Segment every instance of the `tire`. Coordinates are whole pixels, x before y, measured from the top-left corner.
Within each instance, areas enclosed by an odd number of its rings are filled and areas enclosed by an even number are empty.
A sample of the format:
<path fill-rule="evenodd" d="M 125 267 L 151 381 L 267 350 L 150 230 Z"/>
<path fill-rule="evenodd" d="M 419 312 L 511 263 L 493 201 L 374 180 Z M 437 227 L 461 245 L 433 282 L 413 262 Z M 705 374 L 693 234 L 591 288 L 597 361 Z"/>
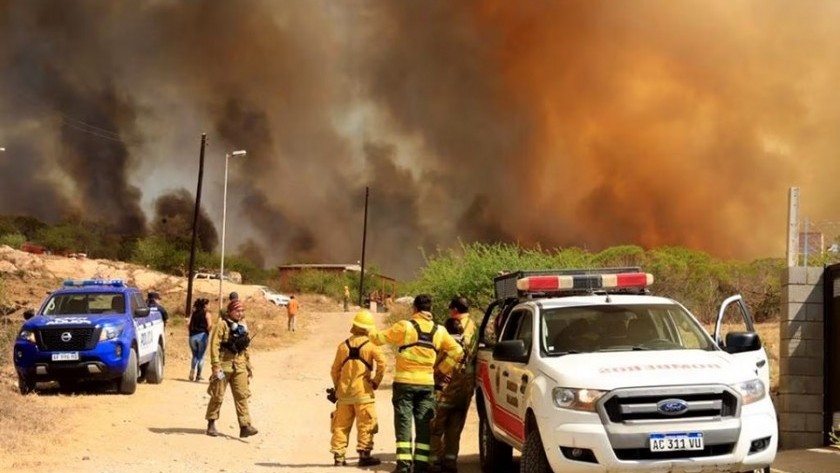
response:
<path fill-rule="evenodd" d="M 525 444 L 523 448 L 520 471 L 522 473 L 553 473 L 548 462 L 538 429 L 535 425 L 527 434 Z"/>
<path fill-rule="evenodd" d="M 24 395 L 35 392 L 36 386 L 36 382 L 33 380 L 25 377 L 19 374 L 18 377 L 18 386 L 20 394 Z"/>
<path fill-rule="evenodd" d="M 163 346 L 159 344 L 156 352 L 153 358 L 145 368 L 144 378 L 147 383 L 152 384 L 162 384 L 164 377 L 165 355 Z"/>
<path fill-rule="evenodd" d="M 120 379 L 118 381 L 118 392 L 122 394 L 133 394 L 136 390 L 138 382 L 138 363 L 136 349 L 130 348 L 128 364 Z"/>
<path fill-rule="evenodd" d="M 512 447 L 496 439 L 489 424 L 489 420 L 485 414 L 480 415 L 479 434 L 479 455 L 481 471 L 484 473 L 506 473 L 510 471 L 512 463 Z"/>

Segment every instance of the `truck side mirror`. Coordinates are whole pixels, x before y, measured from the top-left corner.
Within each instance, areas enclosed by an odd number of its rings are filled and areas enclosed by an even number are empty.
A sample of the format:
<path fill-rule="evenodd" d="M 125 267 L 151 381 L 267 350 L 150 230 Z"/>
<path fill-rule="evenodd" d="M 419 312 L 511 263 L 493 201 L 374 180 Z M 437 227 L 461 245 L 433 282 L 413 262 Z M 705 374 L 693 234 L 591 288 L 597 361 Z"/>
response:
<path fill-rule="evenodd" d="M 497 343 L 493 351 L 493 358 L 498 361 L 504 361 L 524 363 L 528 363 L 529 354 L 526 346 L 523 340 L 508 340 Z"/>
<path fill-rule="evenodd" d="M 135 309 L 134 313 L 134 317 L 140 318 L 147 317 L 149 316 L 150 312 L 150 308 L 146 307 L 142 307 L 144 308 L 139 308 Z"/>
<path fill-rule="evenodd" d="M 28 320 L 32 318 L 35 314 L 34 309 L 28 309 L 24 311 L 23 316 L 24 320 Z"/>
<path fill-rule="evenodd" d="M 724 350 L 730 354 L 746 352 L 759 350 L 762 346 L 760 338 L 758 334 L 754 332 L 731 332 L 726 334 Z"/>

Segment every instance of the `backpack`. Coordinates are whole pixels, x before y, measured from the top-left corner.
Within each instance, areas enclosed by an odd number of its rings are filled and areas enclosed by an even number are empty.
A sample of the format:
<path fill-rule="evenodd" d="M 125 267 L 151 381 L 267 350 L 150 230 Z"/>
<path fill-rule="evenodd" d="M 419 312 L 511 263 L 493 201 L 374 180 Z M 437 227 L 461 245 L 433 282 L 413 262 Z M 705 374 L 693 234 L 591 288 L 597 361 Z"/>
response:
<path fill-rule="evenodd" d="M 398 351 L 401 352 L 407 349 L 417 346 L 423 348 L 430 349 L 436 352 L 438 351 L 434 344 L 434 336 L 439 325 L 435 324 L 434 323 L 431 332 L 423 332 L 418 323 L 414 320 L 408 321 L 411 323 L 418 334 L 418 340 L 413 343 L 401 346 Z"/>
<path fill-rule="evenodd" d="M 346 339 L 345 343 L 349 351 L 349 355 L 342 363 L 342 369 L 347 362 L 352 360 L 355 361 L 359 361 L 364 364 L 368 371 L 373 371 L 373 368 L 370 363 L 369 363 L 361 357 L 361 350 L 365 345 L 369 343 L 369 339 L 365 341 L 357 347 L 350 346 L 350 339 Z"/>

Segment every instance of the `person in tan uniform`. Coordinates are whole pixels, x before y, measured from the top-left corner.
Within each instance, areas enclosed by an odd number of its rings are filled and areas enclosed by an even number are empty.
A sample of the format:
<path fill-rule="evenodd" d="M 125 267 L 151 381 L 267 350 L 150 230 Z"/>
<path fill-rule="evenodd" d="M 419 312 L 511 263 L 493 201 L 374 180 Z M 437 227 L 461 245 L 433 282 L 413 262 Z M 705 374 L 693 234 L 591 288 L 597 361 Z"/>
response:
<path fill-rule="evenodd" d="M 454 297 L 449 305 L 450 317 L 444 325 L 447 330 L 463 348 L 464 352 L 463 358 L 451 374 L 446 376 L 436 373 L 436 396 L 437 408 L 432 424 L 431 450 L 432 456 L 431 472 L 457 473 L 457 461 L 461 436 L 475 388 L 474 362 L 477 350 L 478 329 L 470 318 L 468 301 L 462 297 Z M 437 363 L 441 363 L 446 355 L 440 354 Z"/>
<path fill-rule="evenodd" d="M 372 466 L 382 463 L 379 459 L 371 456 L 373 445 L 373 436 L 378 429 L 374 393 L 380 384 L 385 373 L 385 359 L 380 349 L 369 341 L 368 331 L 375 328 L 373 316 L 369 311 L 362 310 L 355 315 L 351 329 L 352 336 L 338 346 L 331 371 L 331 375 L 337 399 L 336 409 L 332 414 L 331 429 L 332 433 L 331 448 L 336 466 L 346 466 L 345 454 L 349 441 L 349 436 L 355 418 L 357 429 L 357 451 L 359 455 L 359 466 Z"/>
<path fill-rule="evenodd" d="M 237 299 L 230 301 L 221 322 L 213 325 L 209 345 L 212 374 L 208 390 L 210 397 L 205 417 L 208 422 L 206 434 L 214 437 L 219 435 L 214 423 L 218 418 L 228 384 L 230 385 L 242 438 L 255 435 L 259 432 L 252 426 L 248 405 L 248 400 L 250 396 L 249 381 L 253 374 L 248 347 L 250 340 L 246 324 L 242 321 L 244 317 L 244 304 Z"/>

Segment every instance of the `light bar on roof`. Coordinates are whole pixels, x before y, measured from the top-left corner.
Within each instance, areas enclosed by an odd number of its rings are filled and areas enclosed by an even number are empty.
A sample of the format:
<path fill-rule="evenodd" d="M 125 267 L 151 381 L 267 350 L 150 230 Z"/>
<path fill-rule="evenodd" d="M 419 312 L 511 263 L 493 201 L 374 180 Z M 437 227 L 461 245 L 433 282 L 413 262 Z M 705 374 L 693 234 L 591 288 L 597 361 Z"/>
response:
<path fill-rule="evenodd" d="M 113 279 L 105 280 L 91 279 L 86 280 L 67 280 L 62 284 L 66 287 L 77 287 L 100 286 L 120 287 L 124 287 L 125 284 L 123 280 Z"/>
<path fill-rule="evenodd" d="M 547 275 L 525 277 L 517 280 L 517 290 L 525 292 L 543 292 L 609 289 L 634 288 L 643 288 L 653 284 L 653 275 L 648 273 L 620 273 L 618 274 L 561 275 L 557 276 Z"/>

